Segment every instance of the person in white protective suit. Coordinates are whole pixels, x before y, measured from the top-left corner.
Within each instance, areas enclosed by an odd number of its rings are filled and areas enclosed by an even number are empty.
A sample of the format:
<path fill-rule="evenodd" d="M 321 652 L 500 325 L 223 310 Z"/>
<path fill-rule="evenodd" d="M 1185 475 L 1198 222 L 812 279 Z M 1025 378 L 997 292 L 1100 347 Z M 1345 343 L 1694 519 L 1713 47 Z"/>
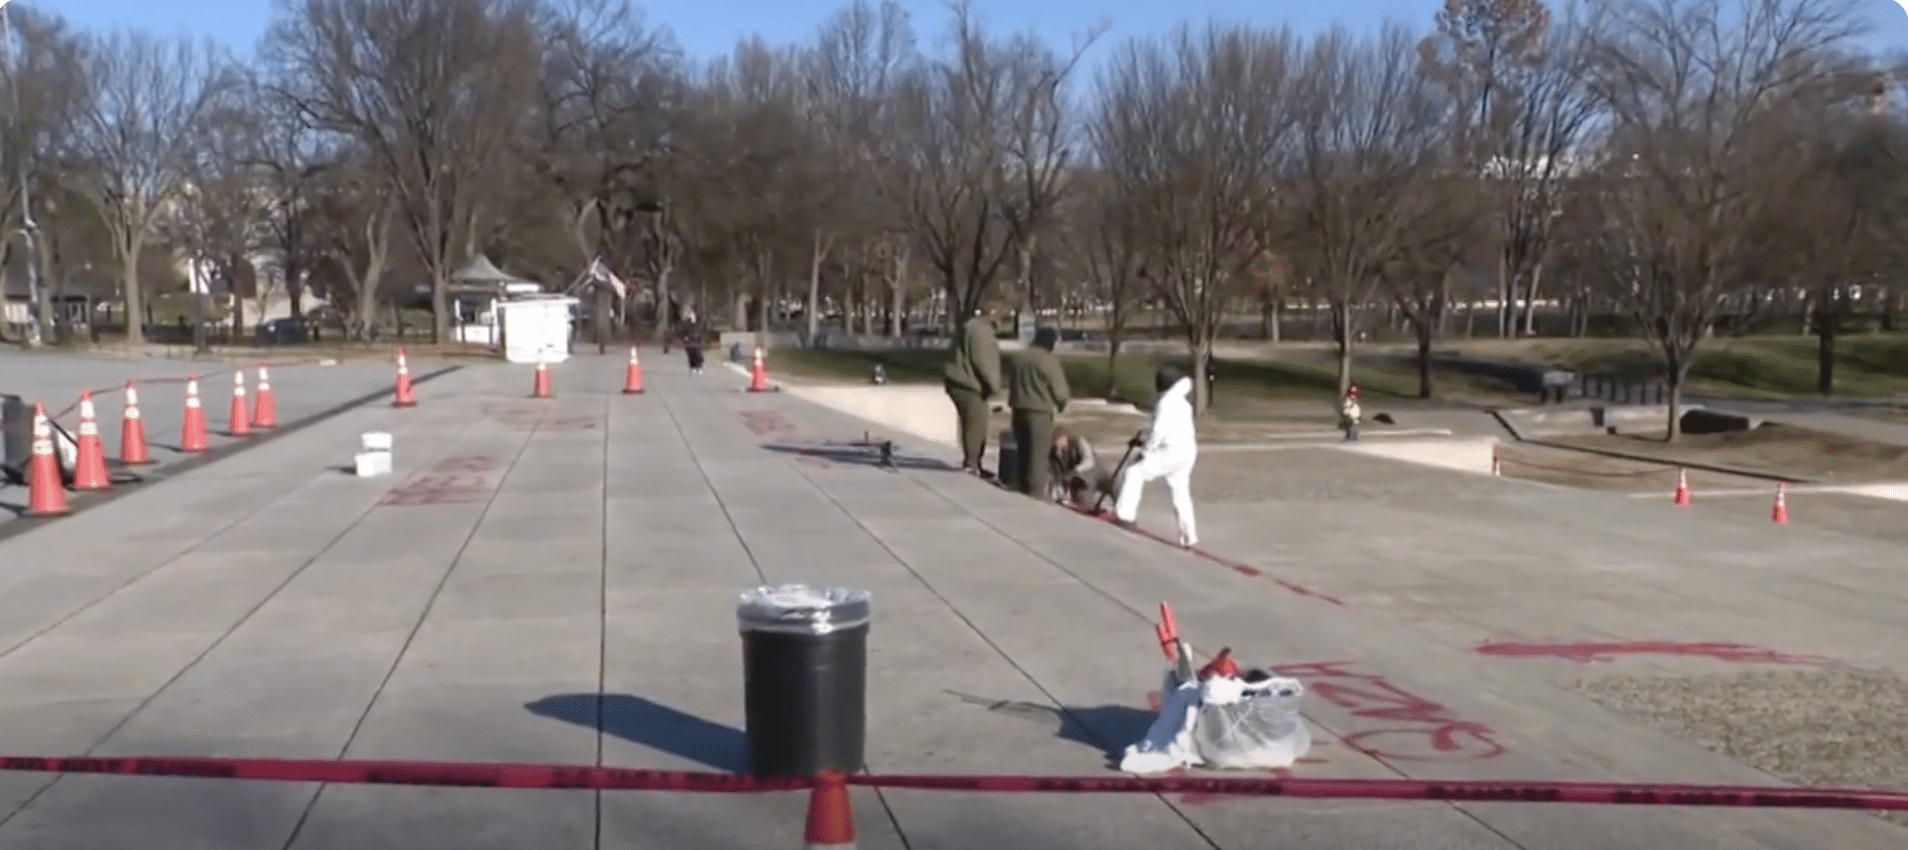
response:
<path fill-rule="evenodd" d="M 1197 545 L 1196 527 L 1189 480 L 1198 455 L 1191 396 L 1193 381 L 1171 366 L 1162 366 L 1156 376 L 1156 387 L 1159 393 L 1150 425 L 1141 440 L 1141 455 L 1125 472 L 1119 484 L 1115 505 L 1115 519 L 1124 527 L 1131 528 L 1136 519 L 1143 488 L 1148 482 L 1163 479 L 1168 489 L 1177 521 L 1179 545 L 1189 548 Z"/>

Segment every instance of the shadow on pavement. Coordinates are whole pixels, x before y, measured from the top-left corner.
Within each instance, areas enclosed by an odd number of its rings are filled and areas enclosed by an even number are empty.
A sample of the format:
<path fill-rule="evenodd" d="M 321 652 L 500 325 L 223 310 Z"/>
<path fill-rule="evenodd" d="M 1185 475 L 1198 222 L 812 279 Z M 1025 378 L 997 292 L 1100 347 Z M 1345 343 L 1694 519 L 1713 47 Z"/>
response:
<path fill-rule="evenodd" d="M 722 771 L 740 773 L 746 769 L 745 738 L 743 731 L 709 721 L 635 695 L 580 693 L 548 696 L 526 704 L 525 708 L 533 714 L 582 726 Z"/>
<path fill-rule="evenodd" d="M 982 707 L 986 711 L 1037 723 L 1051 724 L 1059 738 L 1099 749 L 1110 761 L 1118 758 L 1126 746 L 1143 738 L 1154 720 L 1154 714 L 1146 709 L 1119 705 L 1104 705 L 1092 707 L 1074 706 L 1059 707 L 1024 701 L 994 699 L 953 691 L 946 691 L 965 703 Z"/>
<path fill-rule="evenodd" d="M 880 449 L 873 445 L 847 444 L 832 444 L 820 446 L 800 446 L 780 444 L 763 444 L 762 448 L 775 452 L 802 456 L 838 463 L 870 466 L 879 468 L 883 465 Z M 894 467 L 901 469 L 936 471 L 958 471 L 957 467 L 938 460 L 907 456 L 896 452 L 893 456 Z"/>

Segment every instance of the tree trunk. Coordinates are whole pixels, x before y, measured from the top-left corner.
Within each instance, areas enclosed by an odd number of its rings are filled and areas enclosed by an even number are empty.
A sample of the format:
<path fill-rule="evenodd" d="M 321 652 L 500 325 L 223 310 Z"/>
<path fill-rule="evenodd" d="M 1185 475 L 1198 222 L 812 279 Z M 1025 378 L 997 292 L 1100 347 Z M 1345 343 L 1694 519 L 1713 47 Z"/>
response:
<path fill-rule="evenodd" d="M 1681 358 L 1673 358 L 1666 372 L 1668 402 L 1667 407 L 1666 442 L 1676 443 L 1681 438 L 1681 427 L 1682 397 L 1689 367 Z"/>
<path fill-rule="evenodd" d="M 805 313 L 805 337 L 808 347 L 815 348 L 820 347 L 820 322 L 821 304 L 820 300 L 821 272 L 825 254 L 822 231 L 818 227 L 813 234 Z"/>
<path fill-rule="evenodd" d="M 1351 320 L 1351 307 L 1347 304 L 1337 309 L 1336 333 L 1338 352 L 1338 389 L 1341 397 L 1352 382 L 1352 370 L 1354 349 L 1353 332 L 1353 324 Z"/>
<path fill-rule="evenodd" d="M 139 255 L 143 249 L 144 235 L 133 233 L 129 225 L 119 236 L 118 242 L 121 249 L 122 273 L 122 298 L 126 311 L 126 338 L 128 343 L 137 345 L 146 343 L 145 322 L 146 310 L 139 279 Z"/>
<path fill-rule="evenodd" d="M 1427 316 L 1416 323 L 1416 354 L 1419 383 L 1419 398 L 1430 399 L 1434 397 L 1434 388 L 1432 347 L 1435 335 L 1435 317 Z"/>
<path fill-rule="evenodd" d="M 1536 315 L 1543 272 L 1542 263 L 1533 264 L 1528 271 L 1528 281 L 1523 316 L 1523 334 L 1528 337 L 1537 337 Z"/>
<path fill-rule="evenodd" d="M 1816 299 L 1817 309 L 1814 320 L 1818 347 L 1817 355 L 1818 375 L 1817 391 L 1821 396 L 1832 396 L 1834 392 L 1834 377 L 1836 361 L 1836 346 L 1838 327 L 1839 298 L 1831 284 L 1825 284 Z"/>
<path fill-rule="evenodd" d="M 1195 415 L 1203 415 L 1208 412 L 1212 402 L 1210 397 L 1208 377 L 1210 371 L 1215 333 L 1207 332 L 1193 334 L 1189 342 L 1193 356 L 1192 371 L 1193 390 L 1192 395 Z"/>

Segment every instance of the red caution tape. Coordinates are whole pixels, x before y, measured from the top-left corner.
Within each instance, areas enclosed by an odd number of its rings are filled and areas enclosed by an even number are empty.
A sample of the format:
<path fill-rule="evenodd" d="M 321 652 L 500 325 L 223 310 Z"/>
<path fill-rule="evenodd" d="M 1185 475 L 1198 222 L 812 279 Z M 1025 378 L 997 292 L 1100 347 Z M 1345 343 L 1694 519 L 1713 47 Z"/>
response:
<path fill-rule="evenodd" d="M 1427 800 L 1723 807 L 1775 807 L 1829 809 L 1908 810 L 1908 792 L 1834 788 L 1535 781 L 1437 781 L 1398 779 L 1286 779 L 1264 778 L 897 775 L 847 777 L 848 784 L 887 788 L 1000 793 L 1190 794 L 1345 799 Z M 287 760 L 169 757 L 90 758 L 0 757 L 0 770 L 274 781 L 532 789 L 640 790 L 709 793 L 757 793 L 814 788 L 815 780 L 798 777 L 761 778 L 735 774 L 551 765 L 341 760 Z"/>

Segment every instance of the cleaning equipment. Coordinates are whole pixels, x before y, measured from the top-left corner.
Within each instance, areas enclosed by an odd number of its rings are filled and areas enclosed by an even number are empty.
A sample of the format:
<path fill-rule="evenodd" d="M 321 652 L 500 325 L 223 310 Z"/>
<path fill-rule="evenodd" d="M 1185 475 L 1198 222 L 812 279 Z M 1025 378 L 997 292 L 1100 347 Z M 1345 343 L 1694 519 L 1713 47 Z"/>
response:
<path fill-rule="evenodd" d="M 804 836 L 804 850 L 855 850 L 856 840 L 851 801 L 845 779 L 840 772 L 830 770 L 817 773 L 817 784 L 812 791 L 807 812 Z"/>
<path fill-rule="evenodd" d="M 750 375 L 750 383 L 748 387 L 748 392 L 766 392 L 771 390 L 767 379 L 765 363 L 765 354 L 763 348 L 757 347 L 754 352 Z"/>
<path fill-rule="evenodd" d="M 1105 499 L 1109 496 L 1109 491 L 1117 489 L 1121 475 L 1131 460 L 1134 452 L 1142 445 L 1145 430 L 1141 429 L 1129 442 L 1122 456 L 1113 473 L 1108 480 L 1111 486 L 1101 491 L 1098 495 L 1093 505 L 1092 513 L 1097 516 L 1102 512 Z"/>
<path fill-rule="evenodd" d="M 1786 495 L 1786 482 L 1777 482 L 1771 516 L 1772 522 L 1776 524 L 1788 524 L 1789 518 Z"/>
<path fill-rule="evenodd" d="M 36 402 L 33 408 L 32 429 L 32 452 L 27 469 L 28 503 L 24 517 L 49 517 L 66 515 L 69 511 L 63 487 L 61 468 L 55 453 L 52 427 L 41 404 Z"/>
<path fill-rule="evenodd" d="M 1299 712 L 1304 690 L 1302 683 L 1259 669 L 1241 671 L 1228 646 L 1197 671 L 1192 670 L 1191 649 L 1180 636 L 1169 605 L 1161 602 L 1161 619 L 1154 632 L 1171 663 L 1160 689 L 1159 715 L 1143 739 L 1124 750 L 1120 765 L 1121 771 L 1145 774 L 1192 766 L 1226 769 L 1266 769 L 1288 767 L 1309 751 L 1312 737 Z"/>
<path fill-rule="evenodd" d="M 186 396 L 179 450 L 185 453 L 194 453 L 206 451 L 209 444 L 196 374 L 187 376 Z"/>
<path fill-rule="evenodd" d="M 1679 467 L 1677 481 L 1673 495 L 1673 504 L 1680 507 L 1688 507 L 1691 502 L 1691 492 L 1686 469 Z"/>
<path fill-rule="evenodd" d="M 412 383 L 405 350 L 401 347 L 396 349 L 396 374 L 392 406 L 398 408 L 405 408 L 414 407 L 417 403 L 413 395 Z"/>
<path fill-rule="evenodd" d="M 101 491 L 110 489 L 111 482 L 106 468 L 104 446 L 99 432 L 95 409 L 90 392 L 82 390 L 79 402 L 79 420 L 72 488 L 77 491 Z"/>
<path fill-rule="evenodd" d="M 256 430 L 271 430 L 277 427 L 275 400 L 269 379 L 267 367 L 263 361 L 257 364 L 256 395 L 253 402 L 253 411 L 251 419 L 251 427 Z"/>
<path fill-rule="evenodd" d="M 124 391 L 125 402 L 122 417 L 120 463 L 127 466 L 151 464 L 153 462 L 149 455 L 146 436 L 138 403 L 137 392 L 134 382 L 127 381 Z"/>
<path fill-rule="evenodd" d="M 247 403 L 244 371 L 235 369 L 233 373 L 234 378 L 228 420 L 228 435 L 234 437 L 250 436 L 250 416 Z"/>
<path fill-rule="evenodd" d="M 622 391 L 624 395 L 635 395 L 644 393 L 643 379 L 637 347 L 632 345 L 629 352 L 629 357 L 626 369 L 625 385 Z"/>
<path fill-rule="evenodd" d="M 546 361 L 540 356 L 535 365 L 532 398 L 539 399 L 551 399 L 550 378 Z"/>

